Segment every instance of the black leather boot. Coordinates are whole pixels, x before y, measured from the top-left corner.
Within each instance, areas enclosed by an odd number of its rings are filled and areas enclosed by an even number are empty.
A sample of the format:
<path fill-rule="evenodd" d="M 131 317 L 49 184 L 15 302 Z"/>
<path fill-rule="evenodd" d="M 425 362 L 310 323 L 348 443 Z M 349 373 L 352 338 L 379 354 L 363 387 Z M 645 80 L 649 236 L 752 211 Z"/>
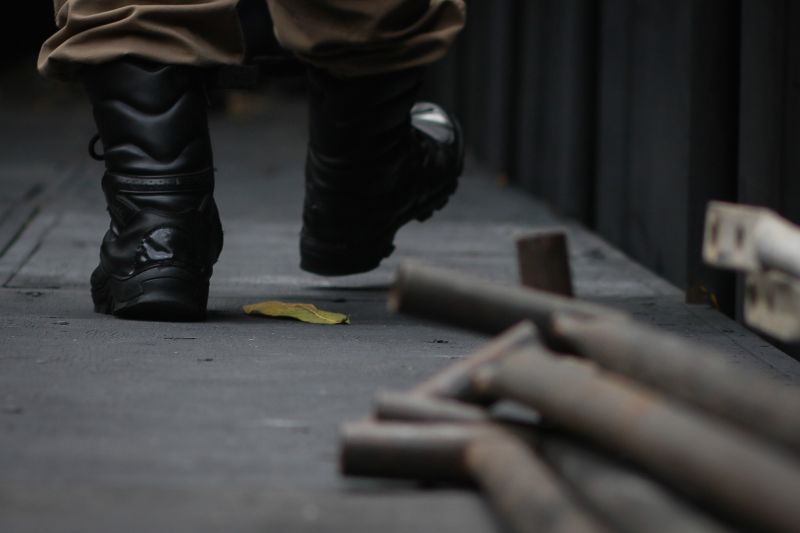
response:
<path fill-rule="evenodd" d="M 100 263 L 91 276 L 92 295 L 96 311 L 131 318 L 162 320 L 196 320 L 205 317 L 210 275 L 222 247 L 222 231 L 213 195 L 214 173 L 207 118 L 203 71 L 192 67 L 153 64 L 137 61 L 122 60 L 85 68 L 84 82 L 92 104 L 106 168 L 102 183 L 111 219 L 110 227 L 101 244 Z"/>
<path fill-rule="evenodd" d="M 339 79 L 317 69 L 310 69 L 310 138 L 306 166 L 306 192 L 300 248 L 302 269 L 322 275 L 348 275 L 372 270 L 394 250 L 393 238 L 399 228 L 414 219 L 423 221 L 445 205 L 456 188 L 463 164 L 463 140 L 457 121 L 435 104 L 414 102 L 420 86 L 421 71 L 415 69 L 371 77 Z"/>

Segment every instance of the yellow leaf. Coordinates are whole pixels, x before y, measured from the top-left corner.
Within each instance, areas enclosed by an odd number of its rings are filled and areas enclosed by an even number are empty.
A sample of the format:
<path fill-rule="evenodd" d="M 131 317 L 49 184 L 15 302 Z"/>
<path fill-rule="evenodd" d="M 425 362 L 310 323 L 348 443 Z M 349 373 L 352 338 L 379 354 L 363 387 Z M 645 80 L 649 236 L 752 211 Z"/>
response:
<path fill-rule="evenodd" d="M 349 317 L 343 314 L 321 310 L 312 304 L 302 303 L 290 303 L 278 301 L 266 301 L 262 302 L 243 306 L 244 312 L 249 315 L 270 317 L 277 318 L 289 318 L 298 320 L 306 323 L 332 325 L 335 324 L 350 324 Z"/>

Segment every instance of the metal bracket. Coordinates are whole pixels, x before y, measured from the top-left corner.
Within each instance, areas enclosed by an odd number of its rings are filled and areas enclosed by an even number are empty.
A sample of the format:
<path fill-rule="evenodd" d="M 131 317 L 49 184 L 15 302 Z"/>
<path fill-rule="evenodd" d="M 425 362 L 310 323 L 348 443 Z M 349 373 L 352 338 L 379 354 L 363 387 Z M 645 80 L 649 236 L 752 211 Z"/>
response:
<path fill-rule="evenodd" d="M 747 324 L 784 342 L 793 343 L 800 342 L 800 280 L 786 274 L 774 271 L 751 273 L 746 276 L 746 290 L 744 312 Z"/>
<path fill-rule="evenodd" d="M 744 308 L 745 323 L 782 341 L 791 343 L 800 342 L 800 228 L 787 221 L 769 209 L 714 201 L 709 204 L 706 215 L 703 255 L 705 262 L 714 266 L 747 272 Z"/>
<path fill-rule="evenodd" d="M 753 272 L 769 270 L 779 270 L 800 278 L 800 228 L 784 219 L 771 210 L 759 207 L 745 206 L 715 201 L 709 203 L 706 215 L 703 255 L 704 260 L 707 264 L 718 267 Z"/>

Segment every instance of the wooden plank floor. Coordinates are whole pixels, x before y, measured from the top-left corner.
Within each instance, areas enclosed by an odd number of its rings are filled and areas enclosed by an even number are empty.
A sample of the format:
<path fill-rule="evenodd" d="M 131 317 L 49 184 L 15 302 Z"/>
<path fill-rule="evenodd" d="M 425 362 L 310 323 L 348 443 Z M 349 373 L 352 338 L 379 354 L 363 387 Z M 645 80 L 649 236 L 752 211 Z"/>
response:
<path fill-rule="evenodd" d="M 93 132 L 85 102 L 38 110 L 3 110 L 0 176 L 4 192 L 0 201 L 0 495 L 0 531 L 280 531 L 489 532 L 498 526 L 482 501 L 469 491 L 423 489 L 412 484 L 343 480 L 337 473 L 337 427 L 342 421 L 365 416 L 377 389 L 407 387 L 476 349 L 484 338 L 387 314 L 384 307 L 385 292 L 398 261 L 410 258 L 474 273 L 506 283 L 516 283 L 513 239 L 528 229 L 564 223 L 536 201 L 497 185 L 493 177 L 472 164 L 450 206 L 426 224 L 413 224 L 399 234 L 396 254 L 374 273 L 338 279 L 319 278 L 299 271 L 297 244 L 300 221 L 305 110 L 299 100 L 269 99 L 254 117 L 214 117 L 213 126 L 218 172 L 218 196 L 227 242 L 212 283 L 209 321 L 201 324 L 168 324 L 122 321 L 92 313 L 87 284 L 107 222 L 99 186 L 101 166 L 85 158 L 85 143 Z M 785 382 L 800 384 L 800 364 L 710 308 L 682 304 L 682 292 L 637 265 L 582 228 L 567 222 L 578 295 L 625 308 L 641 319 L 724 349 L 737 363 Z M 289 322 L 259 320 L 242 315 L 241 305 L 267 298 L 309 302 L 351 315 L 352 326 L 318 327 Z"/>

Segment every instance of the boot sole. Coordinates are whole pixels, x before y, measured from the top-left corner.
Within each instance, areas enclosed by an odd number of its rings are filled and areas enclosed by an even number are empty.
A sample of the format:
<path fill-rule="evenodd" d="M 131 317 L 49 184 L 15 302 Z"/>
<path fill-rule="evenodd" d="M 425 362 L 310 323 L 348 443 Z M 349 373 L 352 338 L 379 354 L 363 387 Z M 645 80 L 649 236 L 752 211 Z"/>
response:
<path fill-rule="evenodd" d="M 92 296 L 95 311 L 128 319 L 162 321 L 200 321 L 205 318 L 208 294 L 208 281 L 184 269 L 177 267 L 155 267 L 126 278 L 120 278 L 106 274 L 99 266 L 92 279 Z"/>
<path fill-rule="evenodd" d="M 342 276 L 363 273 L 373 270 L 379 266 L 383 259 L 391 255 L 395 248 L 393 241 L 395 235 L 400 228 L 413 220 L 423 222 L 431 218 L 435 211 L 441 210 L 448 202 L 451 195 L 456 191 L 457 181 L 445 190 L 439 193 L 429 201 L 400 218 L 383 237 L 374 244 L 358 248 L 357 252 L 350 248 L 335 247 L 316 240 L 305 234 L 301 236 L 301 269 L 315 274 L 329 276 Z"/>

